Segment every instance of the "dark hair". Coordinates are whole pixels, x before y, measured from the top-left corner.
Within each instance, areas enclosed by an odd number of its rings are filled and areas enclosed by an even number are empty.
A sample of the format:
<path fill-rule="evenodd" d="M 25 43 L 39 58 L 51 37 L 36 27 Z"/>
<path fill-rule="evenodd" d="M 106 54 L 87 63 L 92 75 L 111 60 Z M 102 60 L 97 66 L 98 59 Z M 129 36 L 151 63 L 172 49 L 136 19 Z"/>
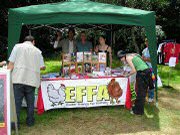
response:
<path fill-rule="evenodd" d="M 121 50 L 117 52 L 117 57 L 120 58 L 125 57 L 126 56 L 126 52 L 122 50 Z"/>
<path fill-rule="evenodd" d="M 85 31 L 81 31 L 81 34 L 86 34 Z"/>
<path fill-rule="evenodd" d="M 56 34 L 58 33 L 62 33 L 61 34 L 63 33 L 59 30 L 58 31 L 57 29 Z"/>
<path fill-rule="evenodd" d="M 35 38 L 33 36 L 29 35 L 30 36 L 26 36 L 24 40 L 25 41 L 30 41 L 31 42 L 35 40 Z"/>
<path fill-rule="evenodd" d="M 106 40 L 106 36 L 105 35 L 101 35 L 98 37 L 101 37 Z"/>
<path fill-rule="evenodd" d="M 68 30 L 68 35 L 70 31 L 75 35 L 75 31 L 74 28 L 70 27 Z"/>

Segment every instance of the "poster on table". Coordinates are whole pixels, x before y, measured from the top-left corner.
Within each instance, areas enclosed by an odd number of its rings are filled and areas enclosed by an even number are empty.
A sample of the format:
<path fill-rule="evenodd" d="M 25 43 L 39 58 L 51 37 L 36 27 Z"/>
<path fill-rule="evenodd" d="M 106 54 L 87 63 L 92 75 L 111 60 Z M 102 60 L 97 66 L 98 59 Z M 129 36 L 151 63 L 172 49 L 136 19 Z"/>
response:
<path fill-rule="evenodd" d="M 84 52 L 84 62 L 90 62 L 92 58 L 92 55 L 91 57 L 92 53 L 90 52 Z"/>
<path fill-rule="evenodd" d="M 98 53 L 99 57 L 99 62 L 102 63 L 106 63 L 106 53 L 102 52 L 100 52 Z"/>
<path fill-rule="evenodd" d="M 128 86 L 128 78 L 115 78 L 115 80 L 120 86 L 122 90 L 122 94 L 118 99 L 118 103 L 115 99 L 111 98 L 108 92 L 107 86 L 111 80 L 113 78 L 100 78 L 98 79 L 88 79 L 68 80 L 63 80 L 43 81 L 41 82 L 42 96 L 44 104 L 44 109 L 46 110 L 58 108 L 80 108 L 91 107 L 106 106 L 125 105 L 127 88 Z"/>
<path fill-rule="evenodd" d="M 76 55 L 77 59 L 76 57 L 77 60 L 75 61 L 79 62 L 83 62 L 83 52 L 78 52 L 76 53 L 77 57 Z"/>
<path fill-rule="evenodd" d="M 0 135 L 10 135 L 10 73 L 9 71 L 4 69 L 0 69 Z"/>

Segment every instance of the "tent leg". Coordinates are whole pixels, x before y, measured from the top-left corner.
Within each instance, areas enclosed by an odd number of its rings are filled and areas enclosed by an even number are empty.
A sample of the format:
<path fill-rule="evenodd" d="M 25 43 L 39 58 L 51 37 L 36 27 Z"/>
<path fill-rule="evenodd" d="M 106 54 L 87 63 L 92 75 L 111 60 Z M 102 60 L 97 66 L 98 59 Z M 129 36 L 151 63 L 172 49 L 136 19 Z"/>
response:
<path fill-rule="evenodd" d="M 169 87 L 169 83 L 171 71 L 171 67 L 168 68 L 170 68 L 169 71 L 168 81 L 168 85 Z"/>

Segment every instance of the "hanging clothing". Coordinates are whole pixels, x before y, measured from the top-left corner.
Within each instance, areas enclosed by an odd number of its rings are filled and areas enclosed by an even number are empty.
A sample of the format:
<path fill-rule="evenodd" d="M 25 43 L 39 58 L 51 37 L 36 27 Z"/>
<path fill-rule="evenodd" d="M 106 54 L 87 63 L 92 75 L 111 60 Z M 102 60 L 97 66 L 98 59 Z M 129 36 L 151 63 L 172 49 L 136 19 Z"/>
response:
<path fill-rule="evenodd" d="M 168 43 L 167 42 L 164 48 L 164 52 L 163 52 L 165 55 L 164 63 L 169 63 L 170 56 L 171 57 L 176 57 L 176 65 L 178 62 L 178 60 L 180 52 L 180 44 L 171 42 Z"/>
<path fill-rule="evenodd" d="M 158 59 L 158 64 L 164 64 L 164 53 L 163 55 L 165 43 L 163 42 L 164 43 L 160 43 L 157 51 Z"/>

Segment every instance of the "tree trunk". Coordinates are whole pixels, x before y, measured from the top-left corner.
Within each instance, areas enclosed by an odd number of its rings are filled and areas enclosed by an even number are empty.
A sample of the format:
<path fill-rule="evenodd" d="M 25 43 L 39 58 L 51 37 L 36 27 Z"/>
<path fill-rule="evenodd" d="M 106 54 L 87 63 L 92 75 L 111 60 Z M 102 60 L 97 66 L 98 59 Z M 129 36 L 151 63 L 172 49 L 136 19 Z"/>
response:
<path fill-rule="evenodd" d="M 135 27 L 131 27 L 133 28 L 131 30 L 132 42 L 135 47 L 136 52 L 139 54 L 140 52 L 139 48 L 136 42 L 135 33 Z"/>

